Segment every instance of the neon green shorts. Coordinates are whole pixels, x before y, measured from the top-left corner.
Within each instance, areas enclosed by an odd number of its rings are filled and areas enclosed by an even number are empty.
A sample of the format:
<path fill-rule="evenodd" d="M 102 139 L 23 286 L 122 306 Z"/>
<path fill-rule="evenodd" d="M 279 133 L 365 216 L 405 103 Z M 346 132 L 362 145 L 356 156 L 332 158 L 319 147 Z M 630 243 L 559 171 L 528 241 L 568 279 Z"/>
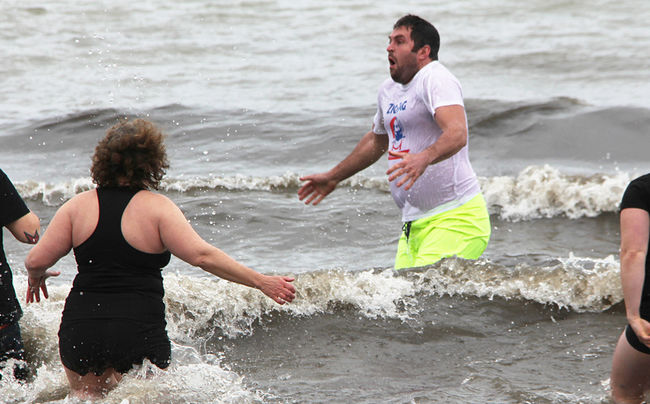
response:
<path fill-rule="evenodd" d="M 398 248 L 395 263 L 395 269 L 418 267 L 432 264 L 446 257 L 456 256 L 468 259 L 475 259 L 479 258 L 487 246 L 491 231 L 489 215 L 483 195 L 479 194 L 459 207 L 435 215 L 410 222 L 410 229 L 407 231 L 408 223 L 406 223 L 398 244 Z"/>

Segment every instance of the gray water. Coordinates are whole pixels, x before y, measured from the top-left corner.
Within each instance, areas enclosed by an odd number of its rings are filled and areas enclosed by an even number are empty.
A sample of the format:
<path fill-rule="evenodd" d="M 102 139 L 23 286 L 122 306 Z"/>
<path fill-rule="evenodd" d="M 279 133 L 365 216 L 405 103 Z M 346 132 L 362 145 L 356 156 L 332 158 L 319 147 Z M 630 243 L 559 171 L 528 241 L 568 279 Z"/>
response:
<path fill-rule="evenodd" d="M 257 292 L 215 279 L 175 258 L 164 272 L 169 336 L 174 344 L 172 365 L 166 373 L 146 366 L 132 371 L 104 401 L 114 403 L 364 402 L 417 403 L 607 403 L 611 354 L 625 321 L 619 279 L 617 206 L 625 186 L 635 176 L 650 171 L 646 156 L 650 109 L 650 33 L 647 29 L 650 7 L 643 1 L 602 2 L 493 2 L 474 0 L 436 4 L 377 2 L 191 1 L 117 2 L 112 3 L 5 1 L 0 16 L 0 164 L 46 227 L 57 208 L 70 197 L 92 187 L 88 170 L 94 145 L 119 117 L 149 118 L 165 130 L 171 167 L 160 191 L 173 199 L 204 238 L 258 271 L 296 276 L 297 300 L 281 308 Z M 462 81 L 470 127 L 470 155 L 491 213 L 493 234 L 483 258 L 475 262 L 449 259 L 432 266 L 395 273 L 391 270 L 401 224 L 385 180 L 385 159 L 345 182 L 318 207 L 305 207 L 296 197 L 301 175 L 328 169 L 346 155 L 371 125 L 377 88 L 387 75 L 386 44 L 393 22 L 408 11 L 433 21 L 442 35 L 441 61 Z M 76 271 L 72 254 L 56 264 L 63 274 L 51 282 L 49 301 L 27 306 L 21 323 L 34 380 L 21 385 L 3 371 L 0 402 L 71 402 L 57 352 L 57 333 L 63 303 Z M 14 270 L 17 293 L 24 296 L 26 279 L 22 261 L 28 249 L 5 232 L 5 244 Z"/>

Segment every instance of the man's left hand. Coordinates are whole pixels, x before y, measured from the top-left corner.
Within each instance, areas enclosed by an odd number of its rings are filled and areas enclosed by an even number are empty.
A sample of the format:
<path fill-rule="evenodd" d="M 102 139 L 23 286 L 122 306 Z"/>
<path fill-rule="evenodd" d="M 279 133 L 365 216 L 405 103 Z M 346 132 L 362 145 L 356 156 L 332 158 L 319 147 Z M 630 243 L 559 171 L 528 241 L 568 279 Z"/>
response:
<path fill-rule="evenodd" d="M 409 190 L 426 169 L 430 162 L 426 153 L 421 153 L 411 154 L 404 152 L 389 151 L 389 155 L 401 159 L 402 161 L 391 166 L 386 173 L 389 177 L 388 180 L 393 181 L 399 177 L 403 177 L 396 183 L 396 187 L 400 187 L 406 183 L 404 190 Z"/>

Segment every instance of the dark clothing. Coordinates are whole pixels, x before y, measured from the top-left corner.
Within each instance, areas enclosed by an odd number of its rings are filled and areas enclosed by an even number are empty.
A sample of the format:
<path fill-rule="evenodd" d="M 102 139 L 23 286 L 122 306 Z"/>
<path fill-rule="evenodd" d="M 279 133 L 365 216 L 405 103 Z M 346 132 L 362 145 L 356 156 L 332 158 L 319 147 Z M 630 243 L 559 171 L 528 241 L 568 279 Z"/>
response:
<path fill-rule="evenodd" d="M 9 324 L 0 330 L 0 368 L 2 368 L 2 363 L 10 359 L 15 359 L 21 362 L 15 364 L 14 369 L 14 378 L 24 380 L 29 376 L 29 372 L 28 368 L 24 362 L 24 348 L 21 336 L 20 329 L 18 322 L 14 322 L 13 324 Z"/>
<path fill-rule="evenodd" d="M 19 219 L 30 212 L 29 210 L 11 182 L 4 172 L 0 169 L 0 325 L 9 324 L 17 322 L 23 314 L 15 294 L 12 277 L 12 273 L 4 252 L 3 241 L 2 227 L 6 226 Z"/>
<path fill-rule="evenodd" d="M 2 228 L 14 222 L 30 212 L 12 183 L 5 173 L 0 168 L 0 366 L 9 358 L 24 361 L 24 349 L 18 321 L 23 314 L 15 293 L 11 269 L 8 263 L 4 250 Z M 14 376 L 18 379 L 25 379 L 28 375 L 28 369 L 24 363 L 14 365 Z"/>
<path fill-rule="evenodd" d="M 91 371 L 98 375 L 103 373 L 108 368 L 113 368 L 122 373 L 126 372 L 135 364 L 141 364 L 145 357 L 161 368 L 167 367 L 170 360 L 170 343 L 165 330 L 165 307 L 163 301 L 164 292 L 161 269 L 170 262 L 171 253 L 151 254 L 134 249 L 124 238 L 121 229 L 122 215 L 130 200 L 139 191 L 119 188 L 98 188 L 99 218 L 95 231 L 88 239 L 74 249 L 78 270 L 64 308 L 59 335 L 59 348 L 62 361 L 66 367 L 82 375 Z"/>
<path fill-rule="evenodd" d="M 14 324 L 9 324 L 0 329 L 0 362 L 3 362 L 11 358 L 20 360 L 24 360 L 24 348 L 18 323 L 12 323 Z"/>
<path fill-rule="evenodd" d="M 164 325 L 130 320 L 115 319 L 113 320 L 85 320 L 62 323 L 59 333 L 59 350 L 62 363 L 68 368 L 81 375 L 91 372 L 99 376 L 108 368 L 112 368 L 121 373 L 125 373 L 132 369 L 134 364 L 141 364 L 145 358 L 160 368 L 165 369 L 169 365 L 171 357 L 171 347 Z"/>
<path fill-rule="evenodd" d="M 650 215 L 650 174 L 646 174 L 630 182 L 623 196 L 620 206 L 620 210 L 628 208 L 636 208 L 646 210 Z M 645 275 L 640 304 L 640 316 L 645 320 L 650 321 L 650 254 L 646 254 L 645 271 Z M 643 353 L 650 354 L 650 349 L 639 341 L 632 328 L 628 325 L 626 332 L 626 337 L 631 346 Z M 649 241 L 648 251 L 650 252 L 650 239 Z"/>
<path fill-rule="evenodd" d="M 641 342 L 638 338 L 630 325 L 628 324 L 625 329 L 625 335 L 628 342 L 632 347 L 641 353 L 650 354 L 650 348 Z"/>

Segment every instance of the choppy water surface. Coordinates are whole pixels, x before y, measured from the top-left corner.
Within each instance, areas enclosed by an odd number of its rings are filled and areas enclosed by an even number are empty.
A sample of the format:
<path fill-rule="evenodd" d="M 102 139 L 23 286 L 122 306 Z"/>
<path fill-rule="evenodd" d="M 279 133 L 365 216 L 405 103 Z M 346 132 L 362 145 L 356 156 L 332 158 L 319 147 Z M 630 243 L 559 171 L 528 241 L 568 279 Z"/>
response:
<path fill-rule="evenodd" d="M 647 29 L 650 8 L 643 1 L 607 2 L 506 2 L 498 5 L 481 0 L 435 4 L 407 3 L 244 1 L 230 2 L 196 0 L 185 2 L 10 2 L 0 17 L 0 84 L 0 164 L 46 227 L 56 209 L 73 195 L 92 188 L 88 169 L 95 144 L 118 118 L 139 116 L 153 120 L 166 131 L 171 167 L 160 191 L 177 202 L 200 235 L 258 271 L 294 275 L 299 297 L 291 305 L 279 306 L 255 291 L 218 280 L 174 258 L 164 274 L 169 335 L 174 343 L 171 369 L 135 368 L 104 401 L 109 403 L 190 402 L 194 403 L 405 402 L 607 403 L 611 354 L 625 321 L 619 278 L 617 205 L 629 180 L 650 170 L 646 155 L 650 112 L 650 35 Z M 484 257 L 478 261 L 446 260 L 433 266 L 394 273 L 391 269 L 401 225 L 385 179 L 385 159 L 345 182 L 318 207 L 305 207 L 296 197 L 301 175 L 328 169 L 348 153 L 371 124 L 377 87 L 387 74 L 385 42 L 395 20 L 408 11 L 430 19 L 442 33 L 441 59 L 463 83 L 470 128 L 470 155 L 492 215 L 493 235 Z M 71 254 L 56 265 L 64 274 L 51 282 L 49 301 L 27 306 L 21 324 L 34 379 L 21 385 L 4 369 L 0 395 L 5 402 L 69 402 L 66 380 L 58 358 L 57 332 L 64 301 L 76 271 Z M 5 247 L 11 259 L 18 295 L 25 294 L 26 276 L 21 263 L 28 249 L 5 232 Z"/>

